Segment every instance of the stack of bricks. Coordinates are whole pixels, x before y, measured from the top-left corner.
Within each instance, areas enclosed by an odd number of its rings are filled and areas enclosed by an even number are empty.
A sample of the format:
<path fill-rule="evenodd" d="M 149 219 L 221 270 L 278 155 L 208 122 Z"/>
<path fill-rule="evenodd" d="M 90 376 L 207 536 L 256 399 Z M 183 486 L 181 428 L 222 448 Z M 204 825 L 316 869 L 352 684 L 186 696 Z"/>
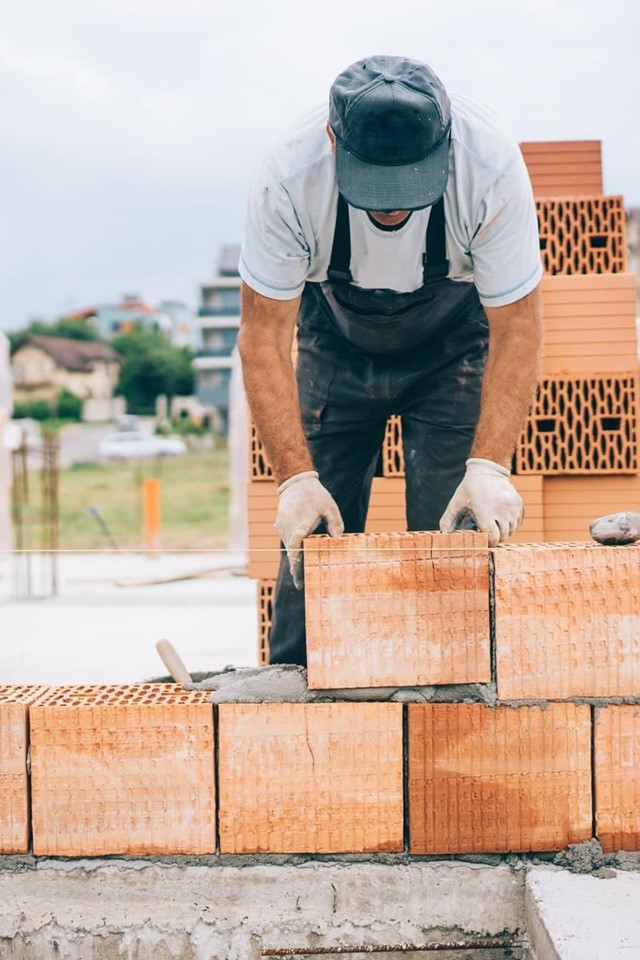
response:
<path fill-rule="evenodd" d="M 525 520 L 511 543 L 588 540 L 590 521 L 604 514 L 639 508 L 640 488 L 638 438 L 638 378 L 635 279 L 627 270 L 624 204 L 621 196 L 603 196 L 601 145 L 599 141 L 522 143 L 522 150 L 531 178 L 537 207 L 544 274 L 542 289 L 545 326 L 542 380 L 514 458 L 512 479 L 525 504 Z M 267 663 L 272 600 L 279 559 L 278 542 L 273 527 L 277 502 L 271 472 L 255 428 L 251 437 L 249 512 L 250 576 L 258 579 L 258 662 Z M 381 452 L 379 476 L 375 477 L 366 532 L 405 532 L 404 469 L 400 417 L 389 419 Z"/>
<path fill-rule="evenodd" d="M 545 324 L 542 380 L 513 461 L 517 484 L 524 477 L 541 483 L 544 541 L 586 541 L 589 537 L 589 524 L 595 517 L 639 507 L 640 485 L 638 447 L 638 351 L 636 325 L 635 277 L 627 271 L 625 215 L 622 196 L 603 196 L 601 149 L 600 141 L 527 143 L 521 145 L 532 183 L 537 206 L 544 275 L 542 284 Z"/>
<path fill-rule="evenodd" d="M 364 702 L 342 698 L 308 703 L 210 704 L 205 693 L 163 684 L 81 687 L 0 687 L 0 852 L 56 856 L 184 854 L 398 854 L 406 856 L 548 852 L 597 836 L 606 851 L 640 850 L 640 593 L 632 587 L 640 578 L 640 547 L 555 544 L 505 546 L 489 551 L 485 534 L 367 534 L 306 540 L 309 687 L 328 697 L 327 687 L 377 687 L 420 688 L 422 702 L 376 701 L 369 689 Z"/>

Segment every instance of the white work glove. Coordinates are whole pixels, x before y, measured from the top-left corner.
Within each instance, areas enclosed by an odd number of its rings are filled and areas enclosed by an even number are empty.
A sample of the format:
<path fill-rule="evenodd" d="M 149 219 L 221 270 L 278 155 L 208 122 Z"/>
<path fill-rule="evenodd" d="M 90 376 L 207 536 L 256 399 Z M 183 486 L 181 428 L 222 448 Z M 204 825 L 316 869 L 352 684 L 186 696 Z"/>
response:
<path fill-rule="evenodd" d="M 510 481 L 510 470 L 490 460 L 478 458 L 471 458 L 466 461 L 466 472 L 440 521 L 440 532 L 452 532 L 459 528 L 466 517 L 473 520 L 478 530 L 488 534 L 490 546 L 494 547 L 514 533 L 522 522 L 524 511 L 522 499 Z"/>
<path fill-rule="evenodd" d="M 316 471 L 307 471 L 290 477 L 278 487 L 279 500 L 275 528 L 287 551 L 290 568 L 295 587 L 300 590 L 303 585 L 303 562 L 302 541 L 319 527 L 323 520 L 326 524 L 328 533 L 332 536 L 341 536 L 345 530 L 338 506 L 325 487 L 321 484 Z"/>

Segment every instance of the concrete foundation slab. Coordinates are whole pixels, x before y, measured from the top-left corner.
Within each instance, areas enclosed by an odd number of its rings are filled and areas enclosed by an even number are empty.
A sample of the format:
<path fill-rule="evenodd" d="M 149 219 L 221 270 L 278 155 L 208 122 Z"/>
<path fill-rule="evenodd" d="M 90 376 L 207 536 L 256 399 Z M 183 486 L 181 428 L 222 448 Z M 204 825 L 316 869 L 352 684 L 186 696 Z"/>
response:
<path fill-rule="evenodd" d="M 425 862 L 393 865 L 361 863 L 308 862 L 296 865 L 215 866 L 179 865 L 138 861 L 79 860 L 75 861 L 37 861 L 35 869 L 0 871 L 0 957 L 15 960 L 253 960 L 259 960 L 268 949 L 404 944 L 420 945 L 438 939 L 446 941 L 521 933 L 524 929 L 524 869 L 453 862 Z"/>

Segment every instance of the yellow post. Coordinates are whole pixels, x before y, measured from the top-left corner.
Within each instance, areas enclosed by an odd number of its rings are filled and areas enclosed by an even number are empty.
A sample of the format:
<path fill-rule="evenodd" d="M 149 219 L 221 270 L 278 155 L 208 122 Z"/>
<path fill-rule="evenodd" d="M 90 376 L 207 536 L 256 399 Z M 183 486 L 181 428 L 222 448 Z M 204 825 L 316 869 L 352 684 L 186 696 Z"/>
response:
<path fill-rule="evenodd" d="M 161 514 L 160 503 L 160 481 L 156 478 L 145 478 L 142 482 L 143 522 L 143 533 L 144 545 L 148 554 L 157 554 L 160 549 Z"/>

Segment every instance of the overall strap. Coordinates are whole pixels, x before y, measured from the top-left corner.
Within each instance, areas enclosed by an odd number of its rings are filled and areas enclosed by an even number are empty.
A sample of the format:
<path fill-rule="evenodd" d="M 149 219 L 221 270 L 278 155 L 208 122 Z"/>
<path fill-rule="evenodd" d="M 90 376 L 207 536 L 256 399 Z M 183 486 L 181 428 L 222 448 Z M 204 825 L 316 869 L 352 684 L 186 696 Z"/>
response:
<path fill-rule="evenodd" d="M 348 205 L 340 193 L 338 199 L 336 225 L 334 235 L 330 264 L 328 270 L 328 279 L 331 281 L 335 280 L 348 283 L 352 283 L 352 275 L 350 270 L 351 250 L 351 244 L 349 222 L 349 214 Z"/>
<path fill-rule="evenodd" d="M 425 286 L 430 280 L 447 278 L 449 270 L 449 263 L 446 257 L 446 245 L 444 207 L 444 195 L 431 207 L 426 234 L 426 249 L 423 260 L 423 275 Z"/>

